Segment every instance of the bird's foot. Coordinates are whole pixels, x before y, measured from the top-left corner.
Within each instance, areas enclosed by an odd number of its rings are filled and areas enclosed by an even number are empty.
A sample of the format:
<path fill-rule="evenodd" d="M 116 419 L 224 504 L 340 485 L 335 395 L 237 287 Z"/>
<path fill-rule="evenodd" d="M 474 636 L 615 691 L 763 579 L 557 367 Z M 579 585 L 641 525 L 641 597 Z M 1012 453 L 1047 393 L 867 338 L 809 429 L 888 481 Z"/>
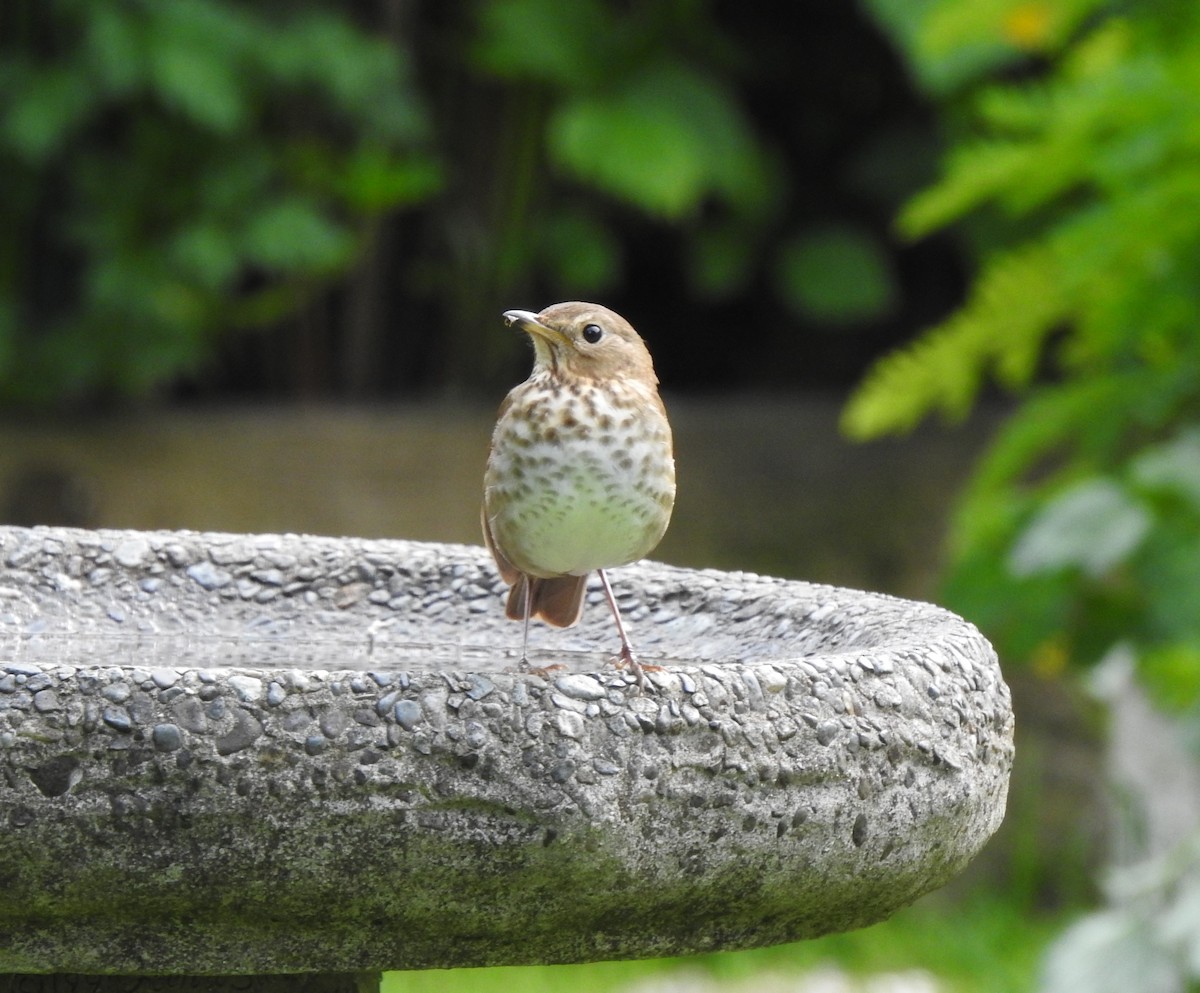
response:
<path fill-rule="evenodd" d="M 505 671 L 535 675 L 547 681 L 552 679 L 555 673 L 564 671 L 568 668 L 565 664 L 555 663 L 544 666 L 534 666 L 530 664 L 527 658 L 523 658 L 517 666 L 510 667 Z"/>
<path fill-rule="evenodd" d="M 613 665 L 619 669 L 628 668 L 635 677 L 639 691 L 646 691 L 648 683 L 645 677 L 645 672 L 658 671 L 663 671 L 663 667 L 656 665 L 640 662 L 630 645 L 626 643 L 622 647 L 620 651 L 613 659 Z"/>

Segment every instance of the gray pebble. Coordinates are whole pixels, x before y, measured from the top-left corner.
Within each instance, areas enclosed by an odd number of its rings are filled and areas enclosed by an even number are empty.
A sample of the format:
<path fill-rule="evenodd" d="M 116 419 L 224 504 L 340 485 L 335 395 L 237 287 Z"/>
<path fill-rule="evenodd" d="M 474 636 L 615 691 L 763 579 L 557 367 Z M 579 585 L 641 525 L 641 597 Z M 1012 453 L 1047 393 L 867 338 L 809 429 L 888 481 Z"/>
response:
<path fill-rule="evenodd" d="M 263 693 L 263 682 L 260 678 L 242 675 L 233 675 L 228 678 L 227 682 L 242 702 L 255 702 L 261 698 Z"/>
<path fill-rule="evenodd" d="M 562 694 L 555 692 L 550 695 L 551 702 L 558 708 L 575 712 L 580 714 L 585 713 L 588 705 L 579 700 L 573 699 Z"/>
<path fill-rule="evenodd" d="M 349 725 L 349 718 L 341 709 L 331 709 L 322 714 L 319 723 L 322 731 L 328 738 L 332 739 L 337 737 L 344 732 Z"/>
<path fill-rule="evenodd" d="M 902 701 L 900 694 L 893 687 L 883 686 L 876 693 L 874 699 L 877 706 L 887 709 L 899 707 Z"/>
<path fill-rule="evenodd" d="M 770 693 L 778 693 L 787 687 L 787 678 L 775 668 L 770 666 L 761 666 L 756 671 L 757 680 L 763 691 Z"/>
<path fill-rule="evenodd" d="M 24 684 L 24 688 L 29 692 L 36 693 L 51 686 L 53 682 L 45 672 L 39 672 L 38 674 L 28 677 Z"/>
<path fill-rule="evenodd" d="M 606 697 L 607 691 L 598 680 L 588 674 L 566 674 L 555 679 L 555 686 L 564 694 L 575 699 L 592 701 Z"/>
<path fill-rule="evenodd" d="M 177 725 L 169 723 L 163 723 L 155 726 L 152 730 L 152 741 L 157 751 L 174 751 L 180 748 L 183 743 L 182 733 Z"/>
<path fill-rule="evenodd" d="M 236 589 L 239 596 L 244 600 L 248 600 L 254 597 L 261 589 L 259 584 L 248 578 L 243 578 L 237 580 Z"/>
<path fill-rule="evenodd" d="M 23 662 L 6 662 L 4 668 L 5 672 L 14 675 L 21 675 L 28 676 L 41 674 L 42 670 L 36 666 L 28 666 Z"/>
<path fill-rule="evenodd" d="M 124 568 L 131 569 L 141 566 L 151 551 L 149 543 L 141 536 L 133 535 L 122 540 L 113 551 L 113 558 L 116 563 Z"/>
<path fill-rule="evenodd" d="M 470 678 L 471 686 L 466 695 L 473 700 L 478 701 L 484 698 L 490 694 L 495 690 L 495 685 L 484 676 L 477 674 L 471 674 Z"/>
<path fill-rule="evenodd" d="M 398 701 L 395 705 L 394 712 L 396 720 L 405 730 L 412 731 L 417 724 L 423 719 L 423 713 L 420 704 L 414 700 L 406 699 Z"/>
<path fill-rule="evenodd" d="M 312 718 L 303 710 L 296 710 L 289 713 L 285 713 L 280 719 L 280 725 L 284 731 L 295 732 L 304 729 L 310 725 Z"/>
<path fill-rule="evenodd" d="M 179 699 L 173 703 L 171 709 L 177 722 L 187 730 L 198 733 L 204 732 L 207 727 L 207 722 L 201 702 L 194 697 L 187 696 Z"/>
<path fill-rule="evenodd" d="M 818 742 L 822 745 L 827 745 L 831 743 L 841 730 L 839 722 L 832 720 L 827 720 L 820 723 L 817 727 L 817 736 Z"/>
<path fill-rule="evenodd" d="M 33 705 L 35 710 L 43 713 L 61 710 L 62 708 L 54 689 L 44 689 L 34 694 L 33 699 Z"/>
<path fill-rule="evenodd" d="M 582 738 L 584 731 L 584 717 L 572 711 L 561 711 L 555 715 L 555 723 L 559 733 L 566 737 L 577 739 Z"/>
<path fill-rule="evenodd" d="M 400 691 L 396 690 L 386 694 L 377 701 L 376 706 L 376 710 L 381 716 L 385 716 L 392 711 L 400 697 Z"/>
<path fill-rule="evenodd" d="M 240 751 L 250 746 L 263 732 L 263 725 L 246 711 L 241 709 L 234 710 L 235 724 L 232 730 L 226 734 L 216 739 L 215 743 L 218 754 L 227 755 Z"/>
<path fill-rule="evenodd" d="M 116 731 L 123 733 L 129 733 L 132 729 L 132 723 L 128 714 L 123 708 L 114 707 L 103 710 L 102 719 L 105 724 Z"/>
<path fill-rule="evenodd" d="M 205 589 L 214 590 L 227 586 L 233 578 L 230 573 L 209 561 L 202 561 L 187 568 L 186 575 Z"/>
<path fill-rule="evenodd" d="M 101 695 L 106 699 L 115 703 L 122 703 L 128 700 L 131 694 L 131 689 L 126 683 L 120 682 L 114 682 L 104 687 L 101 691 Z"/>

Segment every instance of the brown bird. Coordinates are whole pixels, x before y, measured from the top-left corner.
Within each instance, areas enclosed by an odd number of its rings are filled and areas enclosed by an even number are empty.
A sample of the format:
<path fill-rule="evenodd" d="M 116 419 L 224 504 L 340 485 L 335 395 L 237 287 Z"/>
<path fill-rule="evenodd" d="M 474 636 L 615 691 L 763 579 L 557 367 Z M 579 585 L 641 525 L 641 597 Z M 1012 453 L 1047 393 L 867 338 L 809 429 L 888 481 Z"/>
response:
<path fill-rule="evenodd" d="M 615 663 L 629 667 L 643 687 L 644 676 L 623 625 L 605 570 L 641 559 L 657 546 L 669 523 L 676 490 L 671 432 L 650 354 L 634 328 L 617 313 L 596 304 L 569 301 L 551 306 L 537 314 L 513 309 L 503 314 L 505 322 L 530 334 L 535 350 L 534 368 L 528 380 L 513 389 L 500 407 L 485 472 L 482 520 L 485 541 L 510 589 L 506 616 L 524 622 L 522 665 L 527 668 L 529 620 L 535 616 L 561 628 L 575 624 L 581 616 L 587 574 L 597 571 L 617 626 L 621 647 Z"/>

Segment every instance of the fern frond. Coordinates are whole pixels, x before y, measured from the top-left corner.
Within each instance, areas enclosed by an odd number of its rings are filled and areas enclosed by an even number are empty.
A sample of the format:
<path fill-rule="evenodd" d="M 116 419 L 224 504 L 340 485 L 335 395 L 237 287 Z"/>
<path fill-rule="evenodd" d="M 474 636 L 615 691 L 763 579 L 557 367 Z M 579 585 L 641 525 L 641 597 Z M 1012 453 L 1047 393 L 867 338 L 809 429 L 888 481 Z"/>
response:
<path fill-rule="evenodd" d="M 957 219 L 1003 191 L 1021 183 L 1023 179 L 1038 167 L 1037 149 L 1027 141 L 980 139 L 960 147 L 949 156 L 944 176 L 933 186 L 916 195 L 905 205 L 896 222 L 898 230 L 907 238 L 919 238 Z"/>
<path fill-rule="evenodd" d="M 991 370 L 1009 387 L 1026 385 L 1034 370 L 1045 336 L 1059 323 L 1068 310 L 1061 291 L 1060 267 L 1053 251 L 1045 245 L 1037 244 L 994 258 L 976 281 L 976 289 L 964 307 L 944 323 L 924 333 L 913 345 L 880 360 L 851 397 L 842 415 L 841 429 L 852 438 L 867 439 L 890 433 L 906 433 L 927 415 L 937 410 L 950 420 L 961 419 L 971 406 L 983 377 Z"/>

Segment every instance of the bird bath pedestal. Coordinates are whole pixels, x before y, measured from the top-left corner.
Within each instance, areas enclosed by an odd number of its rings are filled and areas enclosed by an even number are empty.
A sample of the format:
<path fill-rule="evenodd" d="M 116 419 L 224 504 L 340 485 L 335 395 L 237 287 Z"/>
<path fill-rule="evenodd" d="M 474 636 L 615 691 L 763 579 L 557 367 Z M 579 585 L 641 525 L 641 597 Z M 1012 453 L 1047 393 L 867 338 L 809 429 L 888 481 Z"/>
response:
<path fill-rule="evenodd" d="M 1013 751 L 1011 702 L 991 647 L 971 624 L 938 607 L 872 594 L 754 576 L 640 564 L 616 572 L 620 602 L 644 661 L 659 664 L 647 693 L 605 662 L 616 640 L 597 588 L 577 629 L 532 631 L 534 665 L 563 665 L 545 677 L 512 671 L 521 628 L 503 620 L 503 588 L 483 548 L 304 536 L 0 528 L 0 989 L 363 990 L 384 970 L 649 957 L 768 945 L 871 924 L 946 882 L 975 855 L 1002 819 Z"/>

